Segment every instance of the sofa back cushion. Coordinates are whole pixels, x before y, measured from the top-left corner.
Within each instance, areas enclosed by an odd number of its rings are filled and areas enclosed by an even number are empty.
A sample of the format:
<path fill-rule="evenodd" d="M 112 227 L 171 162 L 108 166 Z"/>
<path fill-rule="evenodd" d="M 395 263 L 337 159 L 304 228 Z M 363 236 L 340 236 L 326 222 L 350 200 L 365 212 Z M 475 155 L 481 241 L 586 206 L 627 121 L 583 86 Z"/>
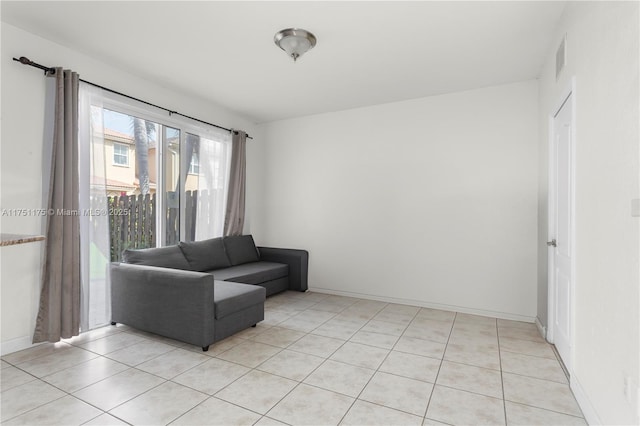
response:
<path fill-rule="evenodd" d="M 206 271 L 230 267 L 232 265 L 227 256 L 222 238 L 215 238 L 193 242 L 180 242 L 179 247 L 190 266 L 193 271 Z"/>
<path fill-rule="evenodd" d="M 230 261 L 233 266 L 251 262 L 259 261 L 259 253 L 256 247 L 253 239 L 251 235 L 244 235 L 240 236 L 228 236 L 223 238 L 225 249 Z"/>
<path fill-rule="evenodd" d="M 133 250 L 128 249 L 123 252 L 123 259 L 125 263 L 136 264 L 186 270 L 191 270 L 190 266 L 178 245 L 165 247 Z"/>

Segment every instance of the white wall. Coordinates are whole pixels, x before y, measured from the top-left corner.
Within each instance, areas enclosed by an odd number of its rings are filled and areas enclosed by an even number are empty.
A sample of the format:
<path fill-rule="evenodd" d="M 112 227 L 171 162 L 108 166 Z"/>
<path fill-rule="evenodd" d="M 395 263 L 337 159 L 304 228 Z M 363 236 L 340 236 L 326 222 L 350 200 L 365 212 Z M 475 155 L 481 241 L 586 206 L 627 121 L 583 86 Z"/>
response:
<path fill-rule="evenodd" d="M 266 173 L 265 220 L 262 232 L 267 244 L 307 248 L 310 252 L 310 289 L 378 298 L 532 321 L 536 314 L 537 161 L 537 81 L 519 83 L 264 124 Z"/>
<path fill-rule="evenodd" d="M 251 122 L 221 107 L 171 91 L 84 55 L 6 24 L 2 22 L 1 35 L 2 98 L 1 161 L 1 194 L 0 209 L 23 208 L 41 208 L 41 183 L 45 80 L 41 71 L 12 61 L 12 57 L 26 56 L 35 61 L 50 66 L 62 66 L 79 72 L 82 78 L 116 90 L 223 126 L 244 129 L 256 139 L 248 141 L 248 175 L 247 202 L 248 206 L 247 231 L 251 231 L 251 224 L 256 222 L 262 191 L 262 176 L 261 145 L 259 131 Z M 1 336 L 3 353 L 23 348 L 30 344 L 39 296 L 40 280 L 40 251 L 43 243 L 33 243 L 21 246 L 5 247 L 0 249 L 2 297 Z M 0 217 L 2 232 L 37 234 L 42 233 L 40 217 Z"/>
<path fill-rule="evenodd" d="M 639 140 L 638 120 L 639 116 L 639 8 L 637 2 L 568 2 L 540 79 L 540 195 L 541 205 L 539 219 L 540 298 L 539 315 L 546 322 L 546 242 L 547 232 L 548 118 L 572 75 L 576 78 L 576 269 L 575 354 L 571 385 L 590 424 L 640 424 L 637 389 L 640 371 L 640 218 L 631 216 L 631 200 L 640 197 Z M 567 36 L 567 66 L 557 83 L 555 77 L 555 51 L 565 32 Z M 628 376 L 633 378 L 633 394 L 628 402 L 624 394 L 624 378 Z"/>

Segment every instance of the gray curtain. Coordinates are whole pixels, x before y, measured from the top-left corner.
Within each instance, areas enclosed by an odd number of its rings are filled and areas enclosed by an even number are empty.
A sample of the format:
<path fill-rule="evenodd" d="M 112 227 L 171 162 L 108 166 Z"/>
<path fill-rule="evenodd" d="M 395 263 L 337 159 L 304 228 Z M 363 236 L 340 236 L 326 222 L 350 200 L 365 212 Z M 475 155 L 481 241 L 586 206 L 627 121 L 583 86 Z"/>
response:
<path fill-rule="evenodd" d="M 79 78 L 78 74 L 56 67 L 56 73 L 49 78 L 55 78 L 53 139 L 52 144 L 49 186 L 42 189 L 48 192 L 48 209 L 54 213 L 48 215 L 46 229 L 46 240 L 43 267 L 41 296 L 33 339 L 33 343 L 48 341 L 53 342 L 79 334 L 80 318 L 80 234 L 79 213 L 78 130 L 78 100 Z"/>
<path fill-rule="evenodd" d="M 245 198 L 246 176 L 246 133 L 242 131 L 232 130 L 232 149 L 230 175 L 225 218 L 224 231 L 224 235 L 241 235 L 243 231 L 245 216 Z"/>

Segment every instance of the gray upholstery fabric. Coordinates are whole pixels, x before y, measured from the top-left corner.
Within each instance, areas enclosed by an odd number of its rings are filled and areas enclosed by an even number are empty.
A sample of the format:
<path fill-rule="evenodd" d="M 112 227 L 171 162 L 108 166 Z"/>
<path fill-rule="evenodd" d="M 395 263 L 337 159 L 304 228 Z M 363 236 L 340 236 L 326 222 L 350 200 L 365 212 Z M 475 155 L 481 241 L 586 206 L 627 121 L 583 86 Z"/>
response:
<path fill-rule="evenodd" d="M 213 275 L 198 272 L 174 270 L 150 266 L 112 263 L 110 266 L 112 282 L 112 321 L 129 325 L 135 328 L 168 337 L 205 348 L 213 343 L 264 320 L 265 289 L 258 286 L 214 281 Z M 219 320 L 216 313 L 221 315 Z"/>
<path fill-rule="evenodd" d="M 180 242 L 179 247 L 190 266 L 193 271 L 204 271 L 229 267 L 232 266 L 226 254 L 222 238 L 214 238 L 201 241 L 191 242 Z"/>
<path fill-rule="evenodd" d="M 251 262 L 255 262 L 259 260 L 259 254 L 251 235 L 244 235 L 242 236 L 228 236 L 223 239 L 226 251 L 230 261 L 233 266 Z"/>
<path fill-rule="evenodd" d="M 263 320 L 264 320 L 264 302 L 254 305 L 237 312 L 232 313 L 221 319 L 216 319 L 215 324 L 215 341 L 221 340 L 247 328 Z"/>
<path fill-rule="evenodd" d="M 270 295 L 276 294 L 289 289 L 290 285 L 289 277 L 280 278 L 273 280 L 264 282 L 259 284 L 260 286 L 265 288 L 267 297 L 272 296 Z"/>
<path fill-rule="evenodd" d="M 179 247 L 176 245 L 166 247 L 132 250 L 127 249 L 123 253 L 123 259 L 125 263 L 151 266 L 155 266 L 175 269 L 192 270 L 190 266 Z"/>
<path fill-rule="evenodd" d="M 259 286 L 221 281 L 215 280 L 215 315 L 216 319 L 221 319 L 227 316 L 252 306 L 264 303 L 266 297 L 266 293 L 265 289 Z"/>
<path fill-rule="evenodd" d="M 289 268 L 289 290 L 294 290 L 303 292 L 308 290 L 308 261 L 309 255 L 306 250 L 263 247 L 259 247 L 261 261 L 274 262 L 287 264 Z"/>
<path fill-rule="evenodd" d="M 216 280 L 237 282 L 256 285 L 268 281 L 288 276 L 289 270 L 288 265 L 279 263 L 267 262 L 252 262 L 223 269 L 207 271 L 212 274 Z"/>
<path fill-rule="evenodd" d="M 125 258 L 132 262 L 140 263 L 145 262 L 157 264 L 162 267 L 111 263 L 112 294 L 112 321 L 126 324 L 136 328 L 204 347 L 264 320 L 264 302 L 267 295 L 271 295 L 288 289 L 306 292 L 307 286 L 308 252 L 301 250 L 269 248 L 260 248 L 260 255 L 262 260 L 204 272 L 193 272 L 178 245 L 164 248 L 129 251 L 125 253 Z M 232 246 L 237 243 L 239 257 L 241 262 L 243 254 L 251 258 L 258 253 L 251 236 L 229 238 Z M 167 268 L 168 264 L 175 268 L 180 264 L 183 271 Z"/>
<path fill-rule="evenodd" d="M 206 347 L 214 342 L 215 327 L 214 308 L 214 278 L 209 274 L 150 266 L 112 263 L 110 266 L 111 282 L 112 321 L 122 323 L 143 330 L 199 346 Z"/>

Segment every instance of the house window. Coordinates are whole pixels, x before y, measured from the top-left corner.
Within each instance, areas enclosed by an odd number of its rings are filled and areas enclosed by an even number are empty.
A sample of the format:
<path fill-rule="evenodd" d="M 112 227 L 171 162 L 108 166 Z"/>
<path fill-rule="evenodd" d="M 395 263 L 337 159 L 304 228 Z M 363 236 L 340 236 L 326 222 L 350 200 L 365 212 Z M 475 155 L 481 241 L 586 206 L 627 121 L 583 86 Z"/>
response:
<path fill-rule="evenodd" d="M 129 166 L 129 149 L 127 145 L 118 143 L 113 143 L 113 164 L 121 166 Z"/>
<path fill-rule="evenodd" d="M 191 155 L 191 159 L 188 172 L 190 174 L 194 174 L 196 175 L 200 173 L 200 169 L 199 160 L 197 153 L 194 152 L 192 156 Z"/>

